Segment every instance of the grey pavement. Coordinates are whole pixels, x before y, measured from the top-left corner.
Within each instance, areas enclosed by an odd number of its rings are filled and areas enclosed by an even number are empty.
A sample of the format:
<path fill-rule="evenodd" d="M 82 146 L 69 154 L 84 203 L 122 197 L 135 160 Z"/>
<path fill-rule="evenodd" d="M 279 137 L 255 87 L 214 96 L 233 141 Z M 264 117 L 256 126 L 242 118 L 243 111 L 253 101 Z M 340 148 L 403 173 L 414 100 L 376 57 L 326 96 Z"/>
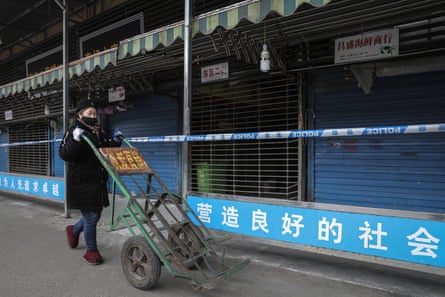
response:
<path fill-rule="evenodd" d="M 257 242 L 248 238 L 236 236 L 223 244 L 226 250 L 227 260 L 234 263 L 249 256 L 252 261 L 249 265 L 212 290 L 194 291 L 186 280 L 174 278 L 163 268 L 158 288 L 148 291 L 142 291 L 130 286 L 122 271 L 120 260 L 121 247 L 128 236 L 123 232 L 109 232 L 109 208 L 104 212 L 104 216 L 100 223 L 98 234 L 98 244 L 105 261 L 101 266 L 90 266 L 81 261 L 83 242 L 82 238 L 78 249 L 68 249 L 64 228 L 67 224 L 71 224 L 79 218 L 79 213 L 72 211 L 72 218 L 66 219 L 63 214 L 63 204 L 0 194 L 0 297 L 25 296 L 40 296 L 44 297 L 59 296 L 69 297 L 162 296 L 244 296 L 249 297 L 294 296 L 309 297 L 314 296 L 346 297 L 350 296 L 371 297 L 410 296 L 434 297 L 445 296 L 445 277 L 441 276 L 333 257 Z"/>

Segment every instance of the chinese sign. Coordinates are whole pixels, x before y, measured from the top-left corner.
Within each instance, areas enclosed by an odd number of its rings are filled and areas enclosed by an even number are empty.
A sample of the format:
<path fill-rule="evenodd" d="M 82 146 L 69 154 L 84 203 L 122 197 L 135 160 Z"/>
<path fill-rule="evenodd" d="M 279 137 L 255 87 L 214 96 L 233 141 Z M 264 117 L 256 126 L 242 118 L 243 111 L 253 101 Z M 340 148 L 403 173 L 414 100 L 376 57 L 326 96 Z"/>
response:
<path fill-rule="evenodd" d="M 12 120 L 13 118 L 13 112 L 12 110 L 8 110 L 4 112 L 5 121 L 6 120 Z"/>
<path fill-rule="evenodd" d="M 108 91 L 108 102 L 112 102 L 121 101 L 126 99 L 125 93 L 125 89 L 123 86 L 119 86 L 115 88 L 109 88 Z"/>
<path fill-rule="evenodd" d="M 15 175 L 0 173 L 0 190 L 10 191 L 15 193 L 31 195 L 40 197 L 53 199 L 60 200 L 64 200 L 64 183 L 62 179 L 55 179 Z"/>
<path fill-rule="evenodd" d="M 202 83 L 209 82 L 217 80 L 226 79 L 228 79 L 229 75 L 229 66 L 228 62 L 224 62 L 224 63 L 217 64 L 203 67 L 201 69 L 201 81 Z"/>
<path fill-rule="evenodd" d="M 382 31 L 370 32 L 357 35 L 335 39 L 335 63 L 344 63 L 357 61 L 374 60 L 385 58 L 394 57 L 399 55 L 399 33 L 398 29 L 391 29 Z"/>
<path fill-rule="evenodd" d="M 206 227 L 219 230 L 299 244 L 398 260 L 441 267 L 445 268 L 445 222 L 422 220 L 343 212 L 283 206 L 189 196 L 186 200 Z"/>
<path fill-rule="evenodd" d="M 152 173 L 152 171 L 144 160 L 142 156 L 136 148 L 123 148 L 114 147 L 110 148 L 100 148 L 100 150 L 105 157 L 111 164 L 119 173 Z"/>

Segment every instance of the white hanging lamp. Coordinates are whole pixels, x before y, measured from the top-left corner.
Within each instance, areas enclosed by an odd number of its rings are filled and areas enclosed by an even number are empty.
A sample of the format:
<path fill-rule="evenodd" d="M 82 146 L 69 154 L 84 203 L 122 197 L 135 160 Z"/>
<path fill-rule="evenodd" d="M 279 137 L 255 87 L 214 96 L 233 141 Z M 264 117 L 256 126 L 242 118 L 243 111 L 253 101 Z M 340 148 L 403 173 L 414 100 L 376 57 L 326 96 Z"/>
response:
<path fill-rule="evenodd" d="M 266 25 L 264 22 L 264 38 L 262 50 L 260 56 L 260 71 L 262 72 L 266 72 L 266 73 L 270 71 L 270 55 L 266 41 Z"/>

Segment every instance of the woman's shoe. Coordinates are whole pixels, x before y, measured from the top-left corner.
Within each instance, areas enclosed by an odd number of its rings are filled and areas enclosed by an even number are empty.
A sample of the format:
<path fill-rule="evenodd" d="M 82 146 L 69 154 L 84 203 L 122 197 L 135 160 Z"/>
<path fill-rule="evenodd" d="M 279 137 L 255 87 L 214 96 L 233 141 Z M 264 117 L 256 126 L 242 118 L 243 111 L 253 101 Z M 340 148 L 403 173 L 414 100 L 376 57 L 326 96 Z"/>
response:
<path fill-rule="evenodd" d="M 73 249 L 77 247 L 78 246 L 79 238 L 79 234 L 76 235 L 73 231 L 73 225 L 68 225 L 66 228 L 67 237 L 69 246 Z"/>
<path fill-rule="evenodd" d="M 96 258 L 98 263 L 101 264 L 104 262 L 104 261 L 100 253 L 98 252 L 100 251 L 96 251 Z"/>
<path fill-rule="evenodd" d="M 98 251 L 92 250 L 87 250 L 83 257 L 82 257 L 85 262 L 90 265 L 99 265 L 103 263 L 104 262 L 103 259 Z"/>

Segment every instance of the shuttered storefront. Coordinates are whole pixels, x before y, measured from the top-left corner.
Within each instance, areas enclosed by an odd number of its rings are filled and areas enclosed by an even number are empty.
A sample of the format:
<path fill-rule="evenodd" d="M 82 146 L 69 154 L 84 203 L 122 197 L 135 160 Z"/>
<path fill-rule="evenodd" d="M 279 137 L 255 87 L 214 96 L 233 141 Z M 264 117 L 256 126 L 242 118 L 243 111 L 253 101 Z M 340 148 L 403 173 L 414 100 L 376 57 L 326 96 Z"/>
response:
<path fill-rule="evenodd" d="M 38 143 L 40 144 L 20 145 L 10 146 L 8 149 L 9 172 L 14 173 L 18 173 L 42 175 L 48 175 L 49 173 L 48 169 L 49 167 L 48 159 L 49 155 L 48 143 Z M 31 123 L 14 125 L 8 126 L 9 139 L 9 143 L 16 143 L 16 144 L 29 141 L 48 141 L 48 124 L 46 120 L 41 122 L 37 121 Z"/>
<path fill-rule="evenodd" d="M 53 169 L 53 176 L 58 177 L 64 177 L 64 161 L 60 158 L 59 153 L 59 148 L 62 141 L 53 141 L 55 142 L 50 142 L 49 146 L 50 152 L 52 157 L 50 159 L 53 163 L 52 167 Z M 62 139 L 64 134 L 63 126 L 61 123 L 62 119 L 50 121 L 51 130 L 50 128 L 50 139 L 56 140 L 57 139 Z"/>
<path fill-rule="evenodd" d="M 164 96 L 146 96 L 144 97 L 136 98 L 132 100 L 132 106 L 125 111 L 117 112 L 108 118 L 112 131 L 118 127 L 127 138 L 136 137 L 170 135 L 176 135 L 180 132 L 178 126 L 180 122 L 178 108 L 178 99 Z M 179 192 L 179 155 L 179 144 L 175 143 L 132 143 L 140 151 L 144 158 L 157 173 L 169 189 L 174 192 Z M 129 187 L 130 191 L 136 191 L 136 188 L 128 178 L 124 177 L 124 183 Z"/>
<path fill-rule="evenodd" d="M 7 172 L 8 170 L 8 152 L 9 148 L 7 146 L 4 146 L 0 147 L 0 172 Z M 0 143 L 5 144 L 9 143 L 8 142 L 8 135 L 5 130 L 0 128 L 1 133 L 0 134 Z"/>
<path fill-rule="evenodd" d="M 298 199 L 298 140 L 294 139 L 238 140 L 233 139 L 223 141 L 191 142 L 192 171 L 191 190 L 196 192 L 264 198 Z M 192 101 L 192 121 L 191 126 L 192 134 L 205 134 L 263 132 L 298 129 L 298 111 L 299 83 L 295 77 L 272 76 L 265 79 L 257 79 L 227 82 L 201 86 L 194 89 Z"/>
<path fill-rule="evenodd" d="M 418 211 L 437 212 L 443 213 L 445 209 L 445 133 L 355 137 L 323 138 L 314 140 L 312 169 L 314 178 L 309 188 L 309 193 L 314 201 L 338 204 Z M 312 78 L 314 90 L 313 106 L 315 129 L 337 128 L 445 123 L 445 72 L 436 72 L 392 77 L 376 78 L 369 95 L 365 95 L 357 85 L 357 81 L 342 68 L 334 71 L 315 73 Z"/>

